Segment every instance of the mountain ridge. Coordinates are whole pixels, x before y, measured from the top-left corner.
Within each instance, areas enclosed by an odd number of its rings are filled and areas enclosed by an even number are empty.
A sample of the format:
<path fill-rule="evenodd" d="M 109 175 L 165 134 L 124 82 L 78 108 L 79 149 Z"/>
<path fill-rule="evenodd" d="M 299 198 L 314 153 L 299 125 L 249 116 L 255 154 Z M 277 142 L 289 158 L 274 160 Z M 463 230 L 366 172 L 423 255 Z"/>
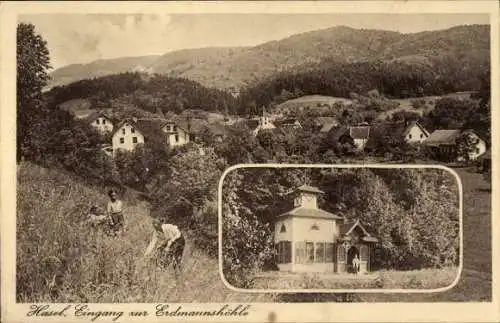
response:
<path fill-rule="evenodd" d="M 370 29 L 357 29 L 345 26 L 337 26 L 292 35 L 283 39 L 270 41 L 254 46 L 228 47 L 208 47 L 177 50 L 160 55 L 154 55 L 97 60 L 88 64 L 72 64 L 53 71 L 50 86 L 62 85 L 83 79 L 97 77 L 140 69 L 155 73 L 194 80 L 208 87 L 223 89 L 231 89 L 240 88 L 259 81 L 278 72 L 288 70 L 300 70 L 307 66 L 319 64 L 326 60 L 344 63 L 377 60 L 391 60 L 403 57 L 421 57 L 421 60 L 446 55 L 456 56 L 461 55 L 467 60 L 476 59 L 469 53 L 474 52 L 480 56 L 489 55 L 489 25 L 462 25 L 440 30 L 411 33 Z"/>

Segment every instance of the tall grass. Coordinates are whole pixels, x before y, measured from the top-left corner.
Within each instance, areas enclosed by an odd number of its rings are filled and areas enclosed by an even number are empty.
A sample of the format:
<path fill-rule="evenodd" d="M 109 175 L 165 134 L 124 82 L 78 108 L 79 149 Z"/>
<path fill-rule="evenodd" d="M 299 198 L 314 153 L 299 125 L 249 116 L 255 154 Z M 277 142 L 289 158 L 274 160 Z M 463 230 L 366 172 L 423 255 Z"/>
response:
<path fill-rule="evenodd" d="M 26 163 L 19 166 L 17 194 L 17 301 L 22 302 L 157 302 L 161 301 L 180 302 L 229 302 L 270 301 L 272 296 L 234 293 L 225 287 L 219 277 L 217 261 L 193 247 L 188 232 L 182 278 L 177 279 L 173 271 L 163 271 L 141 257 L 153 231 L 149 215 L 149 205 L 126 194 L 124 200 L 126 225 L 122 236 L 110 237 L 81 222 L 92 204 L 104 206 L 107 201 L 104 188 L 86 186 L 65 174 Z"/>

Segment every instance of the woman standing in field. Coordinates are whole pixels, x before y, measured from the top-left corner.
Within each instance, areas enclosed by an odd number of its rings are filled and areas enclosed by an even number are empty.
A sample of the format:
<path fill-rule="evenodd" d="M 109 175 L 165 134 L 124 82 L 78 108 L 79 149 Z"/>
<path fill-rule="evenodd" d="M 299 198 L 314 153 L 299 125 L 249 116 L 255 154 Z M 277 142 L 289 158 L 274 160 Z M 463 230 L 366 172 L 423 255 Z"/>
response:
<path fill-rule="evenodd" d="M 116 190 L 112 189 L 108 193 L 110 200 L 107 206 L 107 212 L 111 220 L 111 228 L 114 233 L 116 233 L 122 229 L 124 225 L 123 206 L 122 201 L 117 198 L 117 194 Z"/>
<path fill-rule="evenodd" d="M 173 265 L 174 269 L 179 270 L 181 263 L 185 245 L 185 240 L 179 229 L 176 225 L 166 223 L 160 219 L 154 218 L 153 221 L 154 232 L 151 241 L 146 250 L 144 256 L 149 256 L 155 249 L 158 263 L 164 268 L 171 264 Z"/>

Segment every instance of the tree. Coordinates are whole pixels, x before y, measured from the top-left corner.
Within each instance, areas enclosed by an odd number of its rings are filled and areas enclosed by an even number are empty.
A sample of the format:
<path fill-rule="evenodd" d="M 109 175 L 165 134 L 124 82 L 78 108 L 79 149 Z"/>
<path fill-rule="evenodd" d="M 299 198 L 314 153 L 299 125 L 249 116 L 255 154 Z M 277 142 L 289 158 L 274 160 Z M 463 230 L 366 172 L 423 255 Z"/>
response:
<path fill-rule="evenodd" d="M 42 90 L 47 84 L 49 77 L 47 72 L 50 67 L 50 60 L 46 42 L 41 36 L 35 33 L 35 27 L 31 24 L 20 23 L 17 27 L 17 88 L 17 157 L 18 162 L 24 156 L 29 156 L 30 152 L 30 143 L 31 137 L 30 133 L 31 127 L 36 125 L 34 120 L 39 114 L 43 113 Z"/>
<path fill-rule="evenodd" d="M 464 132 L 458 137 L 456 142 L 457 148 L 457 157 L 462 160 L 466 162 L 470 162 L 471 156 L 475 153 L 477 145 L 479 141 L 479 139 L 475 136 L 468 132 Z"/>

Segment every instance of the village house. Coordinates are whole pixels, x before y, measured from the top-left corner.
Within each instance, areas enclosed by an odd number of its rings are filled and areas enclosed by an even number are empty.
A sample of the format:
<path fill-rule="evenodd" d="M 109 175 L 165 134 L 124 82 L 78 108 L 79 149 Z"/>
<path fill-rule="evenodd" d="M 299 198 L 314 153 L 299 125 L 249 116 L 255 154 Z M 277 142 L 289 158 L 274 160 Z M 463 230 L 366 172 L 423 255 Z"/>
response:
<path fill-rule="evenodd" d="M 359 220 L 350 221 L 345 218 L 320 209 L 317 200 L 318 194 L 324 193 L 317 188 L 302 184 L 295 192 L 293 209 L 279 215 L 274 225 L 274 240 L 277 251 L 277 264 L 280 271 L 295 272 L 320 272 L 343 273 L 352 271 L 352 260 L 357 255 L 360 260 L 360 273 L 366 273 L 370 271 L 372 245 L 378 241 L 361 224 Z"/>
<path fill-rule="evenodd" d="M 114 123 L 113 119 L 105 114 L 104 112 L 98 111 L 90 114 L 86 119 L 88 123 L 102 134 L 110 133 L 113 131 Z"/>
<path fill-rule="evenodd" d="M 112 133 L 112 146 L 113 156 L 116 156 L 117 152 L 121 150 L 126 151 L 133 151 L 138 144 L 144 144 L 145 140 L 144 134 L 139 130 L 135 120 L 131 119 L 126 119 L 118 124 L 115 129 Z"/>
<path fill-rule="evenodd" d="M 423 143 L 423 144 L 433 157 L 439 160 L 448 161 L 464 161 L 466 157 L 470 160 L 475 160 L 480 156 L 486 152 L 486 142 L 473 131 L 469 130 L 462 131 L 457 129 L 448 129 L 444 130 L 437 130 L 430 134 L 430 135 Z M 473 146 L 468 149 L 467 155 L 469 156 L 464 156 L 460 154 L 458 145 L 461 137 L 463 139 L 465 135 Z"/>
<path fill-rule="evenodd" d="M 298 119 L 294 118 L 285 118 L 287 119 L 277 120 L 275 123 L 276 126 L 285 129 L 300 129 L 303 127 L 302 126 Z"/>
<path fill-rule="evenodd" d="M 421 143 L 429 137 L 430 135 L 426 129 L 416 121 L 410 122 L 401 122 L 383 123 L 373 124 L 371 127 L 371 132 L 370 137 L 365 147 L 366 150 L 370 151 L 374 151 L 386 145 L 396 145 L 404 143 L 413 144 L 417 144 Z"/>
<path fill-rule="evenodd" d="M 323 133 L 327 134 L 333 142 L 336 142 L 342 145 L 349 145 L 353 147 L 356 151 L 362 151 L 367 143 L 370 136 L 370 126 L 350 126 L 352 127 L 344 126 L 335 126 L 327 129 L 329 131 L 323 131 Z"/>
<path fill-rule="evenodd" d="M 270 130 L 275 129 L 277 128 L 275 124 L 273 122 L 274 117 L 268 113 L 267 113 L 264 108 L 262 114 L 259 118 L 251 119 L 246 120 L 245 123 L 246 127 L 249 129 L 253 136 L 257 136 L 260 131 L 265 130 Z"/>

